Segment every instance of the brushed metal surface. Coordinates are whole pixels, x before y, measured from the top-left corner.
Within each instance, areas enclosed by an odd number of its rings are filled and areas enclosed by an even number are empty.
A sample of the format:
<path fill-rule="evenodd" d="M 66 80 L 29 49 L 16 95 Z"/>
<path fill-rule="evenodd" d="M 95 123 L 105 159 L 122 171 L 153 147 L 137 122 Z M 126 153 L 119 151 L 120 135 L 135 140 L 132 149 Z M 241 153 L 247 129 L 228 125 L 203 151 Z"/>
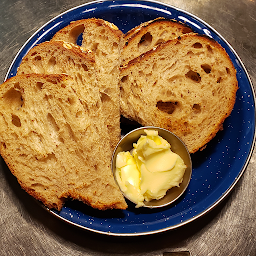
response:
<path fill-rule="evenodd" d="M 183 227 L 156 235 L 139 237 L 112 237 L 104 236 L 76 228 L 61 221 L 42 209 L 40 205 L 24 192 L 1 159 L 0 180 L 0 255 L 82 255 L 161 255 L 167 251 L 189 250 L 192 255 L 202 256 L 229 255 L 256 256 L 256 250 L 256 165 L 256 155 L 254 151 L 248 167 L 230 195 L 208 214 Z M 205 21 L 220 33 L 232 46 L 238 54 L 245 65 L 254 85 L 256 85 L 256 0 L 162 0 L 162 2 L 170 4 L 192 13 Z M 18 51 L 28 38 L 47 21 L 66 10 L 89 1 L 75 0 L 71 1 L 65 0 L 1 0 L 0 8 L 0 82 L 3 82 L 6 73 L 10 64 Z"/>

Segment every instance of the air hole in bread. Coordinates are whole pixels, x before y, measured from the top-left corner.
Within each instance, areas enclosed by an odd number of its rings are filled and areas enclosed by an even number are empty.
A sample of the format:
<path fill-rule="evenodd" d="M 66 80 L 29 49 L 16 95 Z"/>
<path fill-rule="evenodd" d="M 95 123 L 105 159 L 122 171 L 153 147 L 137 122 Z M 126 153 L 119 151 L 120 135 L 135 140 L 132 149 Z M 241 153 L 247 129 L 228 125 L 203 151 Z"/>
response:
<path fill-rule="evenodd" d="M 81 34 L 79 34 L 76 40 L 76 43 L 75 44 L 79 45 L 77 46 L 82 46 L 83 36 L 82 32 Z"/>
<path fill-rule="evenodd" d="M 101 100 L 104 104 L 104 102 L 108 102 L 112 100 L 111 99 L 107 94 L 103 93 L 101 93 Z"/>
<path fill-rule="evenodd" d="M 174 112 L 178 105 L 178 102 L 166 102 L 158 101 L 156 105 L 156 106 L 159 110 L 169 114 L 172 114 Z"/>
<path fill-rule="evenodd" d="M 227 74 L 230 74 L 230 70 L 227 66 L 226 69 Z"/>
<path fill-rule="evenodd" d="M 162 39 L 158 39 L 158 40 L 155 45 L 158 45 L 166 41 Z"/>
<path fill-rule="evenodd" d="M 185 127 L 188 127 L 188 122 L 184 122 Z M 184 135 L 188 134 L 186 133 L 185 131 Z"/>
<path fill-rule="evenodd" d="M 77 138 L 74 133 L 70 125 L 71 124 L 66 123 L 65 125 L 68 131 L 69 136 L 72 140 L 77 141 Z"/>
<path fill-rule="evenodd" d="M 222 79 L 222 77 L 220 77 L 217 79 L 217 83 L 220 83 Z"/>
<path fill-rule="evenodd" d="M 19 82 L 17 82 L 14 84 L 14 88 L 20 90 L 21 88 Z"/>
<path fill-rule="evenodd" d="M 175 95 L 173 91 L 167 90 L 166 92 L 166 96 L 169 97 L 174 96 L 175 98 Z"/>
<path fill-rule="evenodd" d="M 23 98 L 21 92 L 12 88 L 4 94 L 3 99 L 5 100 L 5 104 L 10 106 L 11 108 L 15 109 L 19 109 L 23 104 Z"/>
<path fill-rule="evenodd" d="M 95 52 L 97 51 L 99 44 L 100 43 L 94 43 L 92 46 L 92 51 Z"/>
<path fill-rule="evenodd" d="M 39 61 L 41 60 L 41 55 L 40 57 L 39 55 L 35 57 L 34 60 Z"/>
<path fill-rule="evenodd" d="M 76 101 L 75 98 L 70 98 L 69 96 L 68 101 L 68 103 L 71 105 L 75 104 Z"/>
<path fill-rule="evenodd" d="M 209 53 L 213 53 L 213 50 L 211 46 L 209 45 L 207 45 L 207 49 Z"/>
<path fill-rule="evenodd" d="M 70 31 L 69 36 L 69 42 L 72 42 L 70 43 L 81 45 L 81 44 L 76 43 L 78 42 L 80 37 L 83 37 L 81 36 L 84 30 L 84 25 L 82 24 L 80 25 L 79 25 L 75 27 Z"/>
<path fill-rule="evenodd" d="M 6 143 L 2 143 L 2 147 L 6 149 L 7 148 Z"/>
<path fill-rule="evenodd" d="M 106 31 L 103 27 L 100 32 L 102 34 L 104 34 Z"/>
<path fill-rule="evenodd" d="M 45 83 L 39 82 L 38 83 L 37 81 L 36 86 L 39 90 L 41 90 L 44 84 Z"/>
<path fill-rule="evenodd" d="M 203 47 L 201 43 L 197 42 L 198 43 L 195 43 L 191 46 L 194 48 L 202 48 Z"/>
<path fill-rule="evenodd" d="M 192 51 L 188 51 L 187 54 L 189 56 L 194 55 L 194 52 Z"/>
<path fill-rule="evenodd" d="M 107 55 L 107 53 L 103 52 L 101 52 L 101 55 L 104 57 L 108 56 Z M 99 52 L 98 53 L 99 55 Z"/>
<path fill-rule="evenodd" d="M 76 114 L 76 118 L 80 118 L 82 116 L 83 112 L 82 111 L 78 111 Z"/>
<path fill-rule="evenodd" d="M 21 127 L 21 123 L 20 118 L 16 115 L 12 114 L 12 124 L 16 126 L 17 127 Z"/>
<path fill-rule="evenodd" d="M 59 130 L 59 128 L 53 116 L 49 113 L 47 115 L 47 119 L 49 126 L 54 133 L 58 132 Z"/>
<path fill-rule="evenodd" d="M 121 79 L 121 82 L 126 82 L 128 79 L 128 74 L 127 76 L 123 76 Z"/>
<path fill-rule="evenodd" d="M 38 183 L 34 183 L 30 185 L 32 187 L 30 189 L 35 191 L 36 190 L 41 192 L 46 190 L 46 189 L 45 185 Z M 38 160 L 37 157 L 36 159 Z"/>
<path fill-rule="evenodd" d="M 33 56 L 37 54 L 37 52 L 33 52 L 32 54 L 31 52 L 31 56 Z"/>
<path fill-rule="evenodd" d="M 139 43 L 138 42 L 138 47 L 145 47 L 151 44 L 152 40 L 152 35 L 148 32 L 142 36 Z"/>
<path fill-rule="evenodd" d="M 139 70 L 139 72 L 138 70 L 139 76 L 144 76 L 144 71 L 143 70 Z"/>
<path fill-rule="evenodd" d="M 120 97 L 121 97 L 125 94 L 124 90 L 122 86 L 120 86 Z"/>
<path fill-rule="evenodd" d="M 158 64 L 155 62 L 152 67 L 153 72 L 154 71 L 157 71 L 158 69 Z M 151 74 L 152 76 L 152 71 Z"/>
<path fill-rule="evenodd" d="M 46 81 L 53 84 L 57 84 L 57 81 L 53 79 L 48 79 L 47 77 Z"/>
<path fill-rule="evenodd" d="M 205 73 L 209 74 L 211 71 L 211 66 L 207 64 L 203 64 L 201 65 L 202 69 L 206 72 Z"/>
<path fill-rule="evenodd" d="M 193 112 L 200 113 L 201 112 L 201 108 L 200 104 L 194 104 L 192 107 L 192 109 L 195 111 Z"/>
<path fill-rule="evenodd" d="M 202 80 L 201 79 L 200 74 L 191 70 L 189 71 L 185 74 L 185 77 L 190 79 L 198 83 Z"/>
<path fill-rule="evenodd" d="M 117 47 L 119 46 L 117 42 L 114 42 L 113 45 L 113 49 L 119 48 Z"/>
<path fill-rule="evenodd" d="M 171 77 L 166 80 L 170 83 L 177 83 L 175 82 L 179 81 L 181 82 L 180 78 L 181 80 L 181 76 L 179 75 L 175 75 Z"/>
<path fill-rule="evenodd" d="M 168 33 L 167 30 L 165 30 L 157 37 L 163 37 L 164 35 Z M 159 31 L 160 31 L 164 28 L 161 27 L 159 27 Z"/>
<path fill-rule="evenodd" d="M 192 32 L 191 28 L 187 27 L 184 27 L 182 30 L 183 35 L 184 34 Z"/>
<path fill-rule="evenodd" d="M 78 81 L 77 82 L 78 78 L 82 83 L 83 81 L 83 79 L 81 74 L 79 73 L 77 73 L 76 78 L 77 83 Z"/>
<path fill-rule="evenodd" d="M 52 72 L 54 68 L 54 67 L 56 64 L 56 60 L 54 56 L 53 56 L 49 59 L 48 63 L 48 67 Z"/>

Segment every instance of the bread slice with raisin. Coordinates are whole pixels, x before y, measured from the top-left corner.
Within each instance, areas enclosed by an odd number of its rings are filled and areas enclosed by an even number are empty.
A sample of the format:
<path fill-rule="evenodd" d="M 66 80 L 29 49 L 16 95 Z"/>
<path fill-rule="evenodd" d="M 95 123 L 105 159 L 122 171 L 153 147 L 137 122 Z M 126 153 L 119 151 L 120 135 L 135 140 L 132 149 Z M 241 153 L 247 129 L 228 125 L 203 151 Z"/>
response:
<path fill-rule="evenodd" d="M 143 23 L 127 32 L 124 37 L 125 44 L 122 55 L 122 64 L 126 63 L 144 53 L 152 49 L 161 43 L 178 37 L 184 34 L 193 32 L 191 28 L 185 24 L 184 24 L 175 20 L 166 19 L 161 17 L 156 19 Z"/>
<path fill-rule="evenodd" d="M 116 184 L 111 171 L 108 155 L 108 140 L 104 139 L 105 133 L 100 126 L 90 117 L 95 108 L 88 102 L 87 106 L 81 102 L 80 98 L 76 92 L 76 86 L 72 78 L 66 75 L 52 75 L 31 74 L 27 75 L 18 75 L 4 82 L 0 88 L 0 153 L 11 171 L 16 177 L 22 188 L 35 198 L 41 201 L 49 208 L 61 209 L 66 199 L 71 198 L 80 200 L 93 207 L 102 210 L 115 208 L 124 210 L 127 206 L 122 194 Z"/>
<path fill-rule="evenodd" d="M 62 40 L 76 44 L 81 33 L 82 35 L 82 47 L 92 51 L 95 55 L 96 70 L 98 77 L 98 86 L 100 89 L 102 96 L 103 106 L 104 104 L 103 110 L 104 114 L 108 120 L 106 124 L 113 139 L 119 138 L 112 142 L 112 148 L 114 149 L 120 138 L 121 133 L 120 128 L 120 104 L 119 100 L 120 96 L 120 91 L 118 85 L 120 72 L 119 67 L 121 63 L 121 53 L 124 43 L 122 31 L 118 29 L 118 27 L 111 23 L 101 19 L 92 18 L 88 19 L 85 19 L 72 22 L 67 26 L 62 29 L 55 34 L 52 40 Z"/>
<path fill-rule="evenodd" d="M 224 49 L 215 41 L 205 36 L 190 33 L 161 44 L 156 48 L 142 55 L 131 61 L 121 69 L 121 74 L 122 78 L 120 83 L 121 93 L 121 112 L 126 117 L 135 120 L 143 125 L 149 125 L 158 126 L 169 130 L 173 132 L 183 140 L 187 146 L 190 153 L 193 153 L 201 149 L 211 140 L 222 127 L 223 122 L 230 114 L 234 106 L 238 84 L 236 77 L 236 71 L 229 57 Z"/>

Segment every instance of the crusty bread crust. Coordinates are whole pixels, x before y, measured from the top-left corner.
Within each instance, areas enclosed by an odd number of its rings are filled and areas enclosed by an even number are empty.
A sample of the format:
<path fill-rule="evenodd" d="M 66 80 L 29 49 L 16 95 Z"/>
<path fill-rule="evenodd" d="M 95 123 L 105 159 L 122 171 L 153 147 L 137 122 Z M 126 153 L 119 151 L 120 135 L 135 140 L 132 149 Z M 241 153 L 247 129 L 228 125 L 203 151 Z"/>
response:
<path fill-rule="evenodd" d="M 123 38 L 123 34 L 121 30 L 119 30 L 117 26 L 112 23 L 109 22 L 102 19 L 92 18 L 88 19 L 85 19 L 73 21 L 67 26 L 58 31 L 53 37 L 52 40 L 57 41 L 61 40 L 75 44 L 77 44 L 78 37 L 85 32 L 86 32 L 86 29 L 92 26 L 98 26 L 107 30 L 108 32 L 106 33 L 109 33 L 116 38 L 115 40 L 119 41 Z"/>
<path fill-rule="evenodd" d="M 92 123 L 90 113 L 93 111 L 82 103 L 76 92 L 76 85 L 71 77 L 64 75 L 52 75 L 30 74 L 28 75 L 18 75 L 8 80 L 1 85 L 0 94 L 0 152 L 11 171 L 16 177 L 23 189 L 50 208 L 61 209 L 66 199 L 71 198 L 80 200 L 95 208 L 103 210 L 112 208 L 125 209 L 127 206 L 123 196 L 115 182 L 110 166 L 109 155 L 109 145 L 102 132 L 102 124 Z"/>
<path fill-rule="evenodd" d="M 101 19 L 92 18 L 88 19 L 80 20 L 72 22 L 67 26 L 62 29 L 55 34 L 52 40 L 62 40 L 76 44 L 80 34 L 82 34 L 82 47 L 91 50 L 95 55 L 96 68 L 98 77 L 98 83 L 97 85 L 100 89 L 102 95 L 103 107 L 103 112 L 106 118 L 106 123 L 111 137 L 112 149 L 114 149 L 121 137 L 120 122 L 120 104 L 119 100 L 120 96 L 120 91 L 118 86 L 119 78 L 119 67 L 121 63 L 121 53 L 124 43 L 123 34 L 116 25 Z"/>
<path fill-rule="evenodd" d="M 205 146 L 216 134 L 222 127 L 223 122 L 230 114 L 234 106 L 238 84 L 236 77 L 236 71 L 229 57 L 223 48 L 216 42 L 208 37 L 190 33 L 164 43 L 131 61 L 121 69 L 121 80 L 120 84 L 121 92 L 121 113 L 126 117 L 135 120 L 143 125 L 152 125 L 162 127 L 173 132 L 183 140 L 187 146 L 190 153 L 194 153 Z"/>
<path fill-rule="evenodd" d="M 124 64 L 157 46 L 159 44 L 178 37 L 187 33 L 194 32 L 191 28 L 185 24 L 184 24 L 175 20 L 166 19 L 161 17 L 141 24 L 127 32 L 124 37 L 125 44 L 122 55 L 122 64 Z"/>

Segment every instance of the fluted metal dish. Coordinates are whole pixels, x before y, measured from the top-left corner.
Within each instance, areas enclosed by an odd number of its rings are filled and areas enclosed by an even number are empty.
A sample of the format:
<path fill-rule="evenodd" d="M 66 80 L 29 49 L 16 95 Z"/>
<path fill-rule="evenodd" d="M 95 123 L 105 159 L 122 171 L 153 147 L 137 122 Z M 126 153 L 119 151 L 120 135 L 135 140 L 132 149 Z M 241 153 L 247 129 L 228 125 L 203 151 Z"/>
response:
<path fill-rule="evenodd" d="M 179 187 L 174 187 L 168 190 L 166 194 L 162 199 L 158 200 L 152 200 L 148 202 L 144 201 L 144 207 L 152 208 L 156 208 L 163 207 L 169 205 L 177 200 L 184 193 L 187 188 L 191 178 L 192 170 L 192 163 L 190 155 L 186 146 L 181 139 L 171 132 L 167 130 L 158 127 L 148 126 L 146 127 L 141 127 L 131 131 L 123 137 L 117 145 L 114 151 L 111 164 L 112 170 L 114 176 L 116 168 L 116 158 L 118 153 L 124 151 L 131 151 L 133 148 L 133 143 L 137 142 L 141 135 L 146 135 L 144 129 L 150 130 L 154 130 L 158 131 L 159 136 L 168 141 L 171 146 L 171 150 L 182 158 L 187 167 L 184 175 L 183 180 Z M 129 200 L 131 200 L 126 197 L 125 193 L 123 193 L 125 197 Z"/>

